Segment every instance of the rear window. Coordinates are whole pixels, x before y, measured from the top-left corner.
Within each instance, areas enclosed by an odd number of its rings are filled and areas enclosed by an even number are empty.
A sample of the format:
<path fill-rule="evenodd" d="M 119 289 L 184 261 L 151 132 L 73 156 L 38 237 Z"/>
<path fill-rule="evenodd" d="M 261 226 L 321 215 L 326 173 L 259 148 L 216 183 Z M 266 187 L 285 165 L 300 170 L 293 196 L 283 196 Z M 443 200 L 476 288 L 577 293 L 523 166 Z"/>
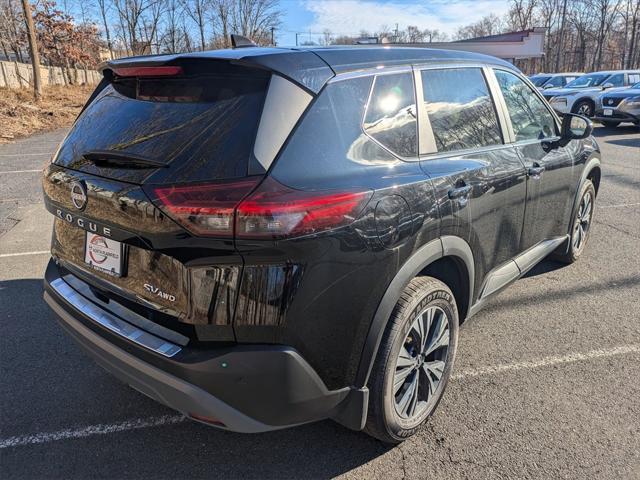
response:
<path fill-rule="evenodd" d="M 422 70 L 423 91 L 426 107 L 438 152 L 454 151 L 501 144 L 502 138 L 495 108 L 482 72 L 479 68 L 458 68 L 460 69 Z"/>
<path fill-rule="evenodd" d="M 253 145 L 270 76 L 265 72 L 238 67 L 223 74 L 205 74 L 182 78 L 116 78 L 98 94 L 78 119 L 59 152 L 55 163 L 112 178 L 141 183 L 147 181 L 154 183 L 203 181 L 246 176 Z M 83 155 L 93 151 L 109 151 L 141 157 L 167 164 L 169 168 L 153 169 L 117 168 L 96 164 L 85 159 Z"/>

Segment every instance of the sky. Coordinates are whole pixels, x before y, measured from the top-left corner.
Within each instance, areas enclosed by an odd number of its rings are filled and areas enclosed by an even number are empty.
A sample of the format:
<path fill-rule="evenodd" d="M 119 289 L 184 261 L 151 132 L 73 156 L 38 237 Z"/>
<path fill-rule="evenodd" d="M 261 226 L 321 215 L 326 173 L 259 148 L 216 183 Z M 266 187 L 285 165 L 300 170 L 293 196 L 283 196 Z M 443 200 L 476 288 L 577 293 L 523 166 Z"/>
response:
<path fill-rule="evenodd" d="M 379 30 L 384 24 L 392 31 L 398 23 L 400 30 L 414 24 L 421 29 L 437 29 L 451 35 L 460 27 L 470 24 L 491 13 L 501 16 L 509 10 L 509 0 L 435 0 L 425 1 L 391 0 L 280 0 L 280 7 L 284 14 L 282 27 L 276 34 L 276 43 L 283 46 L 296 45 L 296 31 L 300 42 L 307 40 L 318 41 L 324 29 L 329 29 L 333 35 L 357 35 L 361 30 L 374 31 Z"/>

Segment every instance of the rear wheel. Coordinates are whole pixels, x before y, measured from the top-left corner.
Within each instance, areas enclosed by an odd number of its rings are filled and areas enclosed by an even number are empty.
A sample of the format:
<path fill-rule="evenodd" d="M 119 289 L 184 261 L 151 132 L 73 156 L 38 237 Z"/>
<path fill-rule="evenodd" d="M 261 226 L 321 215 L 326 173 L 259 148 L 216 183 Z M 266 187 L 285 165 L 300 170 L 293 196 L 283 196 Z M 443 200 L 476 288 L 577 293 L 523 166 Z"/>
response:
<path fill-rule="evenodd" d="M 576 261 L 584 251 L 590 234 L 590 230 L 593 218 L 596 194 L 593 184 L 590 180 L 586 180 L 581 189 L 579 199 L 575 206 L 572 218 L 572 226 L 568 249 L 566 253 L 559 254 L 555 253 L 554 258 L 565 263 L 572 263 Z"/>
<path fill-rule="evenodd" d="M 588 100 L 582 100 L 577 102 L 573 108 L 572 111 L 577 114 L 582 115 L 589 118 L 593 116 L 594 112 L 594 106 L 592 102 Z"/>
<path fill-rule="evenodd" d="M 376 358 L 369 383 L 371 397 L 365 432 L 385 442 L 398 443 L 414 434 L 433 412 L 441 399 L 450 376 L 456 352 L 458 329 L 458 314 L 453 294 L 445 284 L 431 277 L 416 277 L 406 287 L 391 316 Z"/>

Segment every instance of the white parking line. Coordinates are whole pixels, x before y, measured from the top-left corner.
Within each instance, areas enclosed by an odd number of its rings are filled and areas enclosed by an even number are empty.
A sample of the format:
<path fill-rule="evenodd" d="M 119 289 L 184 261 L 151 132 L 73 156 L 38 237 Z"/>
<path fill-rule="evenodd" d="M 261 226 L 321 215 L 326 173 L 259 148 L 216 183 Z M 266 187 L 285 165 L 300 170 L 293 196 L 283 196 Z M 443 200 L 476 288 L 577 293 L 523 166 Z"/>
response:
<path fill-rule="evenodd" d="M 77 429 L 70 429 L 49 433 L 39 433 L 10 437 L 0 440 L 0 449 L 46 443 L 62 440 L 83 438 L 96 435 L 100 435 L 180 423 L 187 420 L 183 415 L 164 415 L 166 416 L 136 419 L 110 424 L 100 424 Z M 640 343 L 606 349 L 600 349 L 582 353 L 574 353 L 562 356 L 552 356 L 532 361 L 492 366 L 478 369 L 467 369 L 451 377 L 455 379 L 460 379 L 526 369 L 534 369 L 551 366 L 610 357 L 627 354 L 640 353 Z"/>
<path fill-rule="evenodd" d="M 617 347 L 609 349 L 598 349 L 583 353 L 574 353 L 561 356 L 552 356 L 543 358 L 538 360 L 491 366 L 475 369 L 467 369 L 457 374 L 452 375 L 452 378 L 457 379 L 495 374 L 508 371 L 514 371 L 526 369 L 532 369 L 589 360 L 627 354 L 640 353 L 640 344 L 636 344 Z"/>
<path fill-rule="evenodd" d="M 167 415 L 159 417 L 155 417 L 144 419 L 136 419 L 113 424 L 95 425 L 83 428 L 64 430 L 52 433 L 40 433 L 29 435 L 11 437 L 0 440 L 0 449 L 19 446 L 39 444 L 68 439 L 74 439 L 83 438 L 96 435 L 102 435 L 119 432 L 178 423 L 185 421 L 186 417 L 179 415 Z"/>
<path fill-rule="evenodd" d="M 597 208 L 619 208 L 632 206 L 636 206 L 640 205 L 640 203 L 631 203 L 627 204 L 623 204 L 607 205 L 601 205 Z"/>
<path fill-rule="evenodd" d="M 48 251 L 38 251 L 24 252 L 14 253 L 0 254 L 0 258 L 11 257 L 23 256 L 34 255 L 48 254 L 51 252 L 47 250 Z"/>
<path fill-rule="evenodd" d="M 53 155 L 54 152 L 45 152 L 41 153 L 18 153 L 4 154 L 0 154 L 0 157 L 15 157 L 34 156 L 38 156 Z"/>
<path fill-rule="evenodd" d="M 38 172 L 42 172 L 42 169 L 34 169 L 32 170 L 24 170 L 6 171 L 0 171 L 0 175 L 1 174 L 11 173 L 9 174 L 17 173 L 27 173 Z"/>

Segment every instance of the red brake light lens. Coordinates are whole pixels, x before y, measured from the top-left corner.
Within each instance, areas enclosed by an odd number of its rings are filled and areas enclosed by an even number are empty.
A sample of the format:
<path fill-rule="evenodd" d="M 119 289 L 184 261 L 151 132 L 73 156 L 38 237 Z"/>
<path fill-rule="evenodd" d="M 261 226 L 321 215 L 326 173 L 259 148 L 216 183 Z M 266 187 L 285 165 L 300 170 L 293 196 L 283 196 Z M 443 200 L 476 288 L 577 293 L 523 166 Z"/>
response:
<path fill-rule="evenodd" d="M 285 238 L 312 234 L 350 224 L 360 213 L 372 195 L 372 191 L 358 192 L 313 192 L 293 190 L 268 177 L 258 189 L 241 202 L 236 211 L 236 238 Z"/>
<path fill-rule="evenodd" d="M 357 218 L 372 195 L 373 191 L 355 192 L 313 192 L 294 190 L 268 177 L 255 189 L 263 177 L 250 177 L 240 181 L 231 181 L 212 184 L 157 187 L 153 189 L 155 201 L 164 213 L 198 236 L 229 237 L 235 236 L 242 239 L 281 239 L 311 234 L 347 225 Z"/>
<path fill-rule="evenodd" d="M 229 237 L 233 236 L 234 211 L 239 202 L 257 185 L 262 177 L 251 177 L 244 180 L 201 185 L 190 185 L 166 187 L 156 187 L 153 191 L 161 209 L 171 218 L 181 224 L 196 235 Z"/>
<path fill-rule="evenodd" d="M 139 67 L 126 67 L 114 68 L 113 71 L 116 75 L 123 77 L 146 77 L 169 76 L 174 76 L 183 75 L 183 68 L 179 66 L 141 66 Z"/>

